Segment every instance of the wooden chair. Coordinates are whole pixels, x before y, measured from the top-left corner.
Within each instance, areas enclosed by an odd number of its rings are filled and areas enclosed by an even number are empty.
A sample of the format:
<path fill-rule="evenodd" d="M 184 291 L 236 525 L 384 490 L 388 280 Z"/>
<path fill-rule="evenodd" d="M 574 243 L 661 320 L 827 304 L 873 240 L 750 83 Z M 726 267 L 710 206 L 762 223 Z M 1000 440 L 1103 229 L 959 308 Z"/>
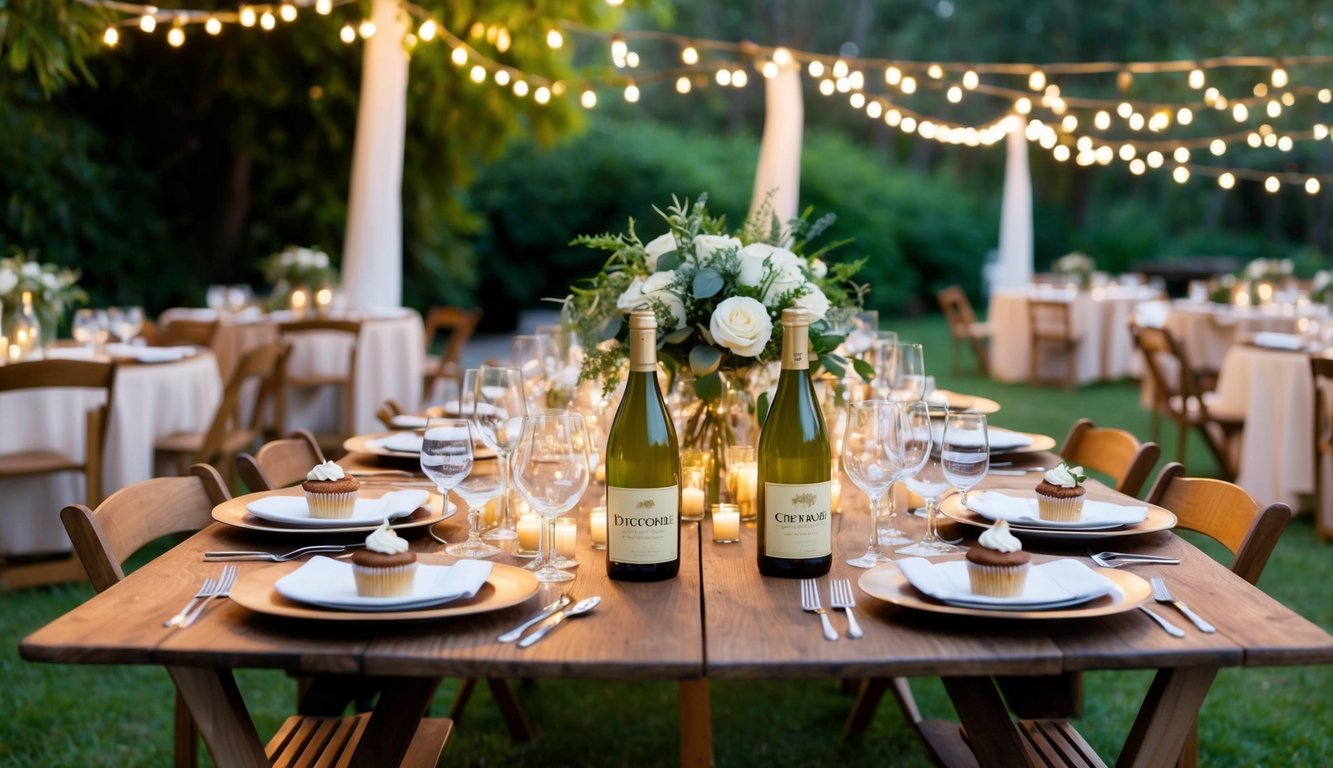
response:
<path fill-rule="evenodd" d="M 191 345 L 211 348 L 221 322 L 216 319 L 208 321 L 177 318 L 164 322 L 160 320 L 156 325 L 145 324 L 143 335 L 148 344 L 155 346 L 170 346 Z"/>
<path fill-rule="evenodd" d="M 284 390 L 289 393 L 293 390 L 315 390 L 336 385 L 341 390 L 341 403 L 338 426 L 331 432 L 314 433 L 325 455 L 336 456 L 343 454 L 342 443 L 355 429 L 353 406 L 355 399 L 355 387 L 357 352 L 361 326 L 358 321 L 322 319 L 310 319 L 280 323 L 280 333 L 295 345 L 303 337 L 340 336 L 347 341 L 348 350 L 345 366 L 340 362 L 336 365 L 325 367 L 326 372 L 317 371 L 307 374 L 294 374 L 289 370 L 285 377 Z M 287 434 L 289 430 L 286 420 L 285 397 L 275 426 L 279 434 Z"/>
<path fill-rule="evenodd" d="M 49 389 L 74 389 L 104 392 L 103 402 L 85 413 L 82 457 L 51 450 L 32 450 L 0 455 L 0 479 L 68 472 L 81 472 L 84 478 L 86 503 L 96 505 L 103 500 L 104 456 L 108 421 L 114 395 L 115 363 L 55 359 L 16 363 L 0 366 L 0 392 Z M 83 574 L 76 553 L 66 558 L 25 561 L 0 558 L 0 584 L 11 589 L 81 579 Z"/>
<path fill-rule="evenodd" d="M 951 337 L 951 352 L 950 367 L 951 373 L 957 375 L 959 371 L 960 352 L 965 342 L 971 347 L 976 358 L 979 375 L 986 375 L 989 370 L 989 360 L 988 343 L 990 335 L 989 325 L 978 321 L 965 292 L 957 285 L 952 285 L 937 292 L 937 300 L 948 323 Z"/>
<path fill-rule="evenodd" d="M 212 523 L 211 509 L 229 496 L 221 475 L 211 466 L 196 463 L 185 477 L 154 478 L 119 490 L 94 510 L 82 505 L 66 506 L 60 516 L 95 589 L 100 593 L 126 577 L 122 564 L 135 552 L 153 540 L 166 535 L 198 530 Z M 287 718 L 265 749 L 274 765 L 338 765 L 355 750 L 370 714 L 342 718 L 299 716 Z M 436 765 L 453 724 L 447 719 L 425 718 L 420 723 L 404 764 L 423 767 Z M 178 692 L 175 713 L 175 766 L 187 767 L 197 765 L 198 732 L 189 711 Z"/>
<path fill-rule="evenodd" d="M 1183 464 L 1185 460 L 1188 434 L 1191 427 L 1196 428 L 1216 460 L 1225 479 L 1235 479 L 1238 469 L 1233 453 L 1234 442 L 1244 427 L 1244 415 L 1217 414 L 1213 409 L 1215 394 L 1204 389 L 1184 351 L 1169 332 L 1163 328 L 1131 326 L 1131 332 L 1136 346 L 1141 352 L 1155 391 L 1155 408 L 1177 424 L 1178 438 L 1177 461 Z M 1169 368 L 1175 368 L 1175 377 L 1170 376 Z"/>
<path fill-rule="evenodd" d="M 1084 466 L 1111 477 L 1116 490 L 1127 495 L 1137 497 L 1160 456 L 1160 447 L 1154 442 L 1141 443 L 1132 433 L 1122 429 L 1098 427 L 1089 419 L 1081 419 L 1074 424 L 1058 454 L 1071 464 Z"/>
<path fill-rule="evenodd" d="M 423 364 L 423 403 L 430 403 L 436 386 L 442 380 L 450 378 L 461 379 L 461 357 L 463 348 L 477 328 L 483 313 L 479 308 L 466 309 L 457 307 L 433 307 L 428 311 L 425 321 L 423 334 L 426 357 Z M 431 354 L 437 334 L 447 330 L 449 334 L 441 354 L 437 356 Z"/>
<path fill-rule="evenodd" d="M 1327 541 L 1333 537 L 1333 510 L 1325 509 L 1324 499 L 1326 491 L 1323 470 L 1326 457 L 1333 456 L 1333 398 L 1329 397 L 1326 387 L 1333 381 L 1333 359 L 1313 356 L 1311 363 L 1315 415 L 1313 432 L 1314 440 L 1314 475 L 1315 479 L 1314 498 L 1316 533 L 1320 541 Z"/>
<path fill-rule="evenodd" d="M 394 430 L 396 429 L 393 423 L 394 418 L 406 413 L 405 409 L 393 398 L 388 398 L 382 406 L 376 412 L 377 417 L 384 426 L 386 430 Z"/>
<path fill-rule="evenodd" d="M 178 474 L 183 474 L 191 463 L 207 463 L 218 467 L 230 486 L 234 486 L 236 475 L 235 465 L 237 454 L 251 447 L 262 437 L 267 403 L 280 389 L 290 348 L 285 341 L 274 341 L 246 351 L 233 370 L 218 407 L 207 430 L 202 432 L 178 432 L 160 437 L 153 443 L 157 454 L 175 456 Z M 247 386 L 253 387 L 255 394 L 252 413 L 248 423 L 243 420 L 240 405 Z"/>
<path fill-rule="evenodd" d="M 1052 382 L 1061 384 L 1066 390 L 1071 390 L 1077 385 L 1077 352 L 1081 340 L 1075 335 L 1072 317 L 1073 301 L 1029 299 L 1027 304 L 1029 327 L 1029 381 L 1033 385 Z M 1066 372 L 1063 379 L 1044 379 L 1041 374 L 1043 357 L 1050 350 L 1062 354 L 1066 364 Z"/>
<path fill-rule="evenodd" d="M 325 461 L 325 457 L 313 435 L 305 430 L 295 430 L 289 437 L 268 442 L 261 446 L 255 455 L 241 453 L 237 458 L 237 472 L 251 492 L 274 490 L 294 485 L 304 480 L 312 467 Z"/>

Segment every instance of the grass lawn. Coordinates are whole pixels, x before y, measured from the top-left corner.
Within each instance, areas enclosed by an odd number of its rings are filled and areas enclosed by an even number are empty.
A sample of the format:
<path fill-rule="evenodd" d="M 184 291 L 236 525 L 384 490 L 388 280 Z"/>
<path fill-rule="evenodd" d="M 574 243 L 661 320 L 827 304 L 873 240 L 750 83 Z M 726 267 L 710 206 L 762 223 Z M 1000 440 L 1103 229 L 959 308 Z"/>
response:
<path fill-rule="evenodd" d="M 0 674 L 7 691 L 0 703 L 0 766 L 108 766 L 169 765 L 171 758 L 171 683 L 160 668 L 73 666 L 23 663 L 16 654 L 20 638 L 91 596 L 91 588 L 81 585 L 30 590 L 0 596 Z M 512 744 L 484 686 L 479 687 L 446 750 L 444 765 L 620 766 L 671 765 L 678 759 L 675 685 L 545 680 L 534 684 L 516 683 L 539 738 L 529 746 Z M 886 698 L 869 733 L 855 743 L 839 743 L 838 734 L 851 702 L 834 681 L 714 683 L 711 696 L 718 766 L 928 765 L 893 703 Z M 1207 699 L 1201 719 L 1201 763 L 1210 766 L 1333 766 L 1333 667 L 1222 670 Z M 1072 392 L 999 384 L 975 376 L 949 376 L 947 329 L 938 317 L 909 322 L 885 322 L 905 339 L 925 343 L 928 369 L 943 387 L 994 398 L 1005 407 L 992 421 L 1002 426 L 1053 435 L 1060 441 L 1078 416 L 1129 429 L 1144 439 L 1150 434 L 1150 420 L 1138 405 L 1138 388 L 1133 382 L 1095 385 Z M 1308 515 L 1289 526 L 1260 583 L 1268 593 L 1326 629 L 1333 630 L 1333 604 L 1326 592 L 1333 548 L 1317 544 Z M 1113 758 L 1149 681 L 1149 673 L 1103 672 L 1085 677 L 1086 705 L 1080 728 L 1104 757 Z M 237 677 L 263 733 L 270 733 L 293 707 L 295 683 L 280 673 L 249 670 Z M 952 709 L 939 683 L 924 679 L 913 684 L 926 716 L 952 717 Z M 1214 474 L 1202 443 L 1189 444 L 1190 474 Z M 457 681 L 444 681 L 433 713 L 447 713 Z M 1165 457 L 1176 456 L 1174 433 L 1162 440 Z"/>

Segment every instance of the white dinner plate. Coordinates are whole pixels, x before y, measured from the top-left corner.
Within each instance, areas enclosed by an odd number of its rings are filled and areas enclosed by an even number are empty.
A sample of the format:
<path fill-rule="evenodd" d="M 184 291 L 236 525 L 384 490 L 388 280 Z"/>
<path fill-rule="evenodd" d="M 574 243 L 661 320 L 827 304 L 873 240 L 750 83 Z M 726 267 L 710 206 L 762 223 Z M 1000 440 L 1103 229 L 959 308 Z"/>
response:
<path fill-rule="evenodd" d="M 1026 611 L 1066 607 L 1086 602 L 1109 593 L 1114 587 L 1113 583 L 1078 560 L 1060 559 L 1032 565 L 1027 575 L 1022 593 L 1013 597 L 995 597 L 973 594 L 970 584 L 966 560 L 955 560 L 935 563 L 923 558 L 906 558 L 896 563 L 911 585 L 928 596 L 950 605 L 997 610 Z"/>
<path fill-rule="evenodd" d="M 969 494 L 966 507 L 991 521 L 1005 520 L 1015 527 L 1062 530 L 1107 530 L 1143 522 L 1147 518 L 1148 507 L 1142 504 L 1124 505 L 1085 498 L 1080 519 L 1072 521 L 1043 520 L 1038 514 L 1038 503 L 1035 491 L 1005 490 Z"/>
<path fill-rule="evenodd" d="M 368 453 L 389 459 L 397 460 L 402 459 L 419 460 L 420 448 L 422 436 L 413 432 L 384 432 L 352 436 L 346 439 L 343 444 L 344 450 L 350 453 Z M 473 459 L 480 460 L 495 458 L 496 452 L 484 444 L 473 442 Z"/>
<path fill-rule="evenodd" d="M 991 454 L 996 454 L 1014 452 L 1025 452 L 1048 449 L 1054 445 L 1054 440 L 1050 439 L 1050 444 L 1046 446 L 1045 436 L 1019 432 L 988 424 L 987 431 L 988 448 Z M 937 448 L 942 442 L 944 433 L 944 424 L 938 420 L 932 424 L 932 440 Z"/>
<path fill-rule="evenodd" d="M 408 515 L 428 502 L 430 493 L 425 490 L 401 490 L 387 493 L 378 498 L 357 498 L 351 518 L 316 518 L 311 516 L 305 496 L 271 496 L 255 499 L 246 504 L 246 510 L 257 517 L 273 522 L 317 528 L 343 527 L 365 525 L 377 525 L 387 518 L 394 519 Z"/>
<path fill-rule="evenodd" d="M 274 589 L 285 598 L 312 605 L 350 611 L 386 611 L 419 609 L 473 597 L 487 581 L 492 569 L 492 562 L 462 559 L 453 565 L 433 565 L 419 562 L 411 594 L 392 597 L 364 597 L 357 593 L 352 563 L 325 557 L 315 557 L 274 583 Z"/>

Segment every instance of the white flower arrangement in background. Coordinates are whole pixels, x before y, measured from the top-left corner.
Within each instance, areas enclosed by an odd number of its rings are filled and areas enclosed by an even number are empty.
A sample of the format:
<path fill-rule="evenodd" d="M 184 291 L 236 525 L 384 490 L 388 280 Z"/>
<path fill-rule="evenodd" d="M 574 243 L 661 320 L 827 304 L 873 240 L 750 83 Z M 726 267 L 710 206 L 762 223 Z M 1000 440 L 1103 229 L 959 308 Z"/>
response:
<path fill-rule="evenodd" d="M 316 248 L 308 248 L 296 246 L 289 246 L 280 252 L 269 257 L 264 264 L 264 272 L 267 279 L 276 285 L 284 282 L 288 288 L 302 285 L 313 288 L 336 281 L 337 273 L 327 253 Z"/>
<path fill-rule="evenodd" d="M 1251 280 L 1276 280 L 1291 276 L 1294 270 L 1294 265 L 1292 259 L 1273 259 L 1257 258 L 1248 263 L 1242 273 L 1245 278 Z"/>
<path fill-rule="evenodd" d="M 58 322 L 71 304 L 88 302 L 87 294 L 78 285 L 80 273 L 53 263 L 42 263 L 36 260 L 36 251 L 25 252 L 15 247 L 9 257 L 0 258 L 0 301 L 7 316 L 20 305 L 23 293 L 28 292 L 32 294 L 33 307 L 44 323 Z"/>

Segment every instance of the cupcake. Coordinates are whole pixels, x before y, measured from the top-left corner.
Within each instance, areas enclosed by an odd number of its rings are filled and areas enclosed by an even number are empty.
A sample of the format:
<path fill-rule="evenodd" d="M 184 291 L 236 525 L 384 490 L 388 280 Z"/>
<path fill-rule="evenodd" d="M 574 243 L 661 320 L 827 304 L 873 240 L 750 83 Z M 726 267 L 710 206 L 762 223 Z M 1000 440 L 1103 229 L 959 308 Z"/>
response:
<path fill-rule="evenodd" d="M 302 485 L 311 517 L 325 519 L 347 518 L 352 516 L 360 485 L 356 479 L 345 475 L 343 468 L 331 461 L 326 461 L 310 470 Z"/>
<path fill-rule="evenodd" d="M 391 597 L 409 595 L 412 591 L 417 568 L 416 554 L 408 551 L 408 543 L 389 527 L 387 519 L 367 537 L 365 549 L 359 550 L 351 557 L 357 592 L 361 597 Z"/>
<path fill-rule="evenodd" d="M 1071 522 L 1080 520 L 1086 489 L 1081 485 L 1087 478 L 1081 466 L 1073 467 L 1062 461 L 1058 466 L 1048 471 L 1035 489 L 1040 519 L 1052 521 Z"/>
<path fill-rule="evenodd" d="M 1007 521 L 1001 520 L 980 535 L 977 545 L 970 548 L 965 555 L 971 589 L 974 594 L 992 597 L 1016 597 L 1021 595 L 1030 565 L 1030 555 L 1021 549 L 1021 542 L 1009 532 Z"/>

